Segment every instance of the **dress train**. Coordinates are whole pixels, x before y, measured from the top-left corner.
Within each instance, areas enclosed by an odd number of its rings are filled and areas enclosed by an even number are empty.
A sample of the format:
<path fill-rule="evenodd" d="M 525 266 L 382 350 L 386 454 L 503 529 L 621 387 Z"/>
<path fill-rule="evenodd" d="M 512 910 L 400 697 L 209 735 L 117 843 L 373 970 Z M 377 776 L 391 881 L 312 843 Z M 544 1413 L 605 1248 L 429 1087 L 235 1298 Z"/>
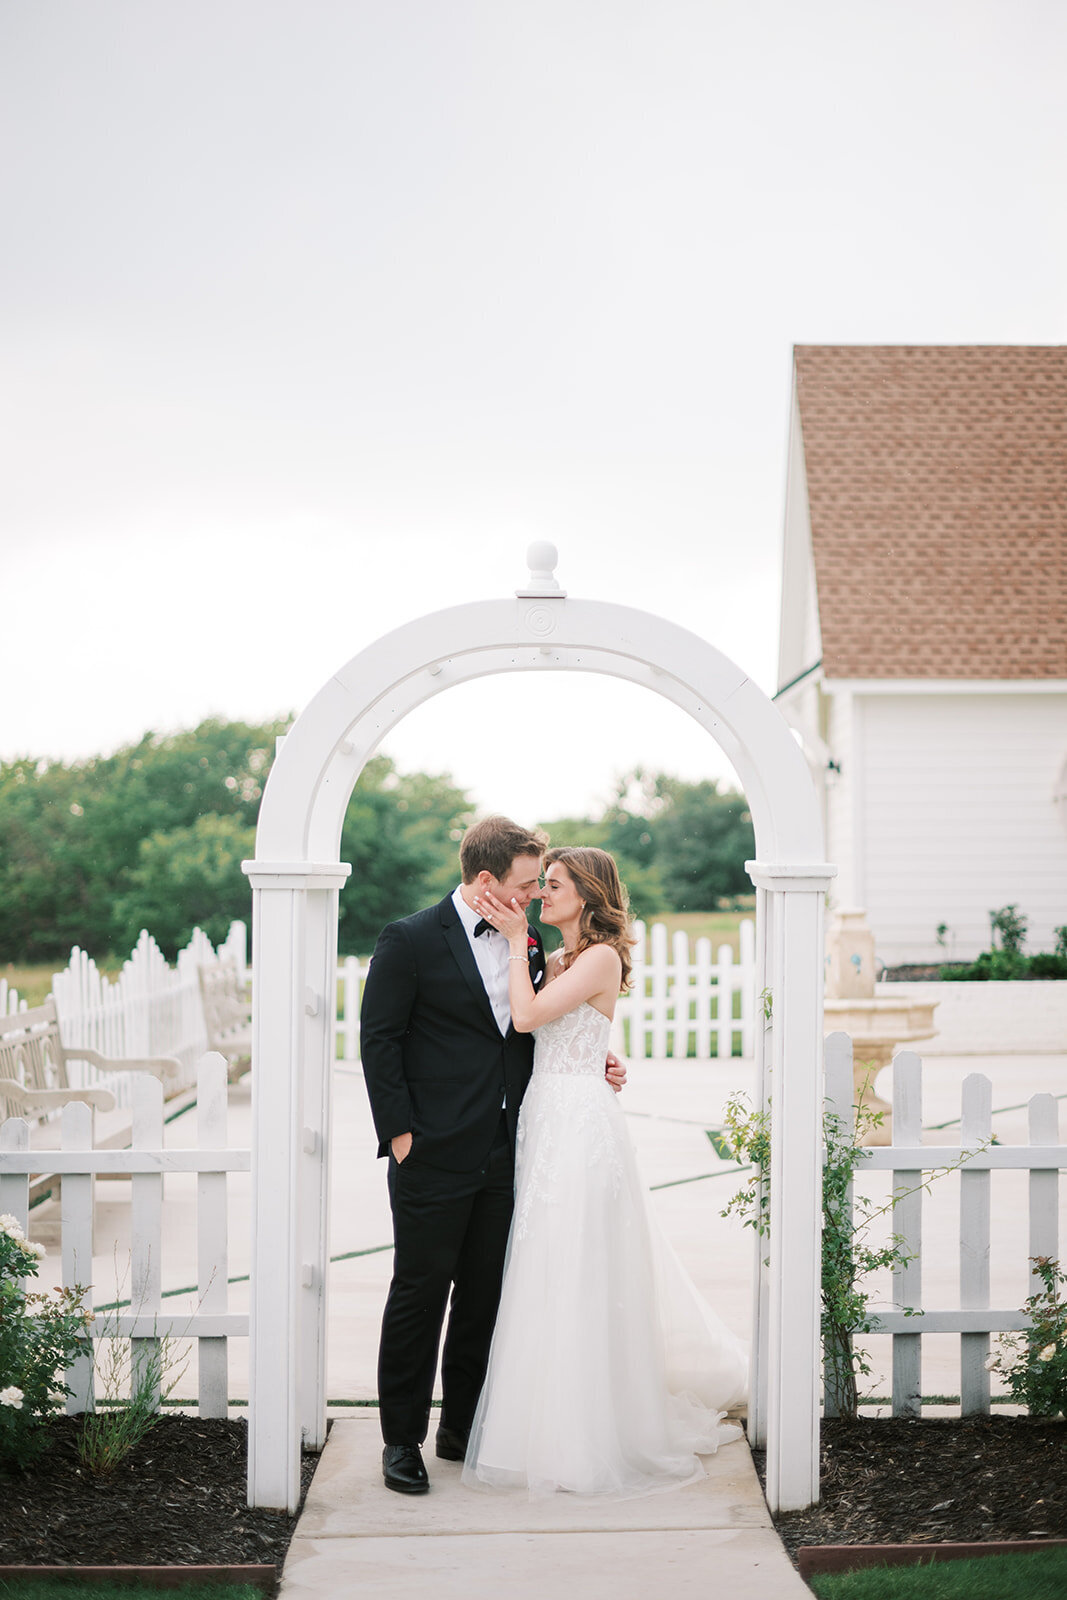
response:
<path fill-rule="evenodd" d="M 651 1214 L 621 1107 L 603 1076 L 610 1020 L 585 1003 L 536 1031 L 534 1072 L 521 1109 L 516 1150 L 516 1198 L 501 1299 L 487 1375 L 472 1429 L 462 1481 L 471 1486 L 525 1486 L 535 1495 L 559 1491 L 627 1497 L 678 1486 L 704 1476 L 698 1458 L 741 1436 L 741 1429 L 723 1422 L 725 1412 L 745 1395 L 748 1362 L 744 1347 L 701 1297 Z"/>

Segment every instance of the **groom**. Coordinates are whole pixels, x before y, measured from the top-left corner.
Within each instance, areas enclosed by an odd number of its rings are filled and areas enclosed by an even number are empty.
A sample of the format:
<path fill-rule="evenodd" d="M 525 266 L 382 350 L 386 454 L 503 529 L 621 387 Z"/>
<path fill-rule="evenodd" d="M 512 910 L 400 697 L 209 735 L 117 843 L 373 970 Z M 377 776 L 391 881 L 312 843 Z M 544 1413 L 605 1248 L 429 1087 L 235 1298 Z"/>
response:
<path fill-rule="evenodd" d="M 485 890 L 526 910 L 537 894 L 546 835 L 493 815 L 470 827 L 460 844 L 461 885 L 437 905 L 386 927 L 379 938 L 366 980 L 361 1011 L 361 1057 L 381 1155 L 388 1155 L 388 1184 L 394 1224 L 394 1271 L 382 1323 L 378 1376 L 385 1484 L 400 1493 L 421 1494 L 430 1486 L 420 1450 L 428 1428 L 440 1337 L 450 1288 L 451 1304 L 441 1366 L 443 1400 L 435 1453 L 444 1460 L 462 1460 L 485 1372 L 499 1298 L 513 1202 L 513 1155 L 518 1109 L 532 1069 L 533 1038 L 512 1028 L 508 995 L 508 941 L 480 918 L 472 903 Z M 528 931 L 528 962 L 535 989 L 544 979 L 545 959 L 540 937 Z M 626 1071 L 610 1056 L 607 1076 L 613 1088 L 622 1088 Z"/>

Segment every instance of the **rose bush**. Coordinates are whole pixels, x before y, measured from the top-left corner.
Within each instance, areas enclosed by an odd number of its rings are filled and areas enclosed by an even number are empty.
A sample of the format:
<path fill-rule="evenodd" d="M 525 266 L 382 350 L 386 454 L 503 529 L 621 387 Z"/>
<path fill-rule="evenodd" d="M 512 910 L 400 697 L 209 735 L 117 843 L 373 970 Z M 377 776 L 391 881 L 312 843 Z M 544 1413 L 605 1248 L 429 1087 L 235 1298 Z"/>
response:
<path fill-rule="evenodd" d="M 26 1280 L 37 1275 L 46 1252 L 41 1245 L 27 1240 L 16 1217 L 0 1214 L 0 1464 L 19 1467 L 29 1465 L 40 1453 L 48 1439 L 44 1424 L 71 1391 L 62 1377 L 86 1344 L 87 1328 L 93 1316 L 83 1308 L 84 1288 L 54 1289 L 48 1294 L 27 1291 Z"/>
<path fill-rule="evenodd" d="M 1055 1259 L 1034 1256 L 1030 1261 L 1043 1287 L 1028 1298 L 1023 1308 L 1033 1324 L 1025 1333 L 998 1336 L 999 1350 L 987 1359 L 986 1368 L 1002 1377 L 1012 1398 L 1025 1405 L 1033 1417 L 1053 1418 L 1062 1413 L 1067 1416 L 1067 1303 L 1060 1291 L 1067 1282 L 1067 1275 Z"/>

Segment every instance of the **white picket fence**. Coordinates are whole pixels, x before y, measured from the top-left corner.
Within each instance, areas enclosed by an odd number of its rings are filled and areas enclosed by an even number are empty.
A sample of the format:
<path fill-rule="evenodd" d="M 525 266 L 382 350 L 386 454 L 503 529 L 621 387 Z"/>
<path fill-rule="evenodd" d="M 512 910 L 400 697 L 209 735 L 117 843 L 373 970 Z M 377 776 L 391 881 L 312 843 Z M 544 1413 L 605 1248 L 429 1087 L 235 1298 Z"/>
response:
<path fill-rule="evenodd" d="M 641 920 L 634 923 L 632 992 L 620 1000 L 615 1014 L 629 1056 L 661 1058 L 690 1056 L 703 1060 L 737 1054 L 750 1058 L 754 1055 L 755 997 L 755 937 L 753 921 L 740 922 L 738 960 L 730 944 L 721 944 L 714 958 L 710 939 L 698 938 L 692 948 L 686 932 L 678 931 L 671 939 L 664 924 L 655 922 L 649 930 Z M 344 1060 L 359 1059 L 359 1009 L 369 962 L 351 955 L 339 965 L 341 997 L 336 1031 Z M 740 997 L 735 1017 L 735 994 Z"/>
<path fill-rule="evenodd" d="M 616 1018 L 625 1028 L 627 1054 L 636 1057 L 694 1057 L 701 1060 L 738 1054 L 750 1059 L 754 1054 L 755 1024 L 755 934 L 753 921 L 744 919 L 739 926 L 739 960 L 729 944 L 721 944 L 713 961 L 711 940 L 698 937 L 691 951 L 687 933 L 678 930 L 670 940 L 664 923 L 655 923 L 648 931 L 642 921 L 634 923 L 632 991 L 619 1002 Z M 734 995 L 740 996 L 736 1017 Z"/>
<path fill-rule="evenodd" d="M 858 1173 L 889 1171 L 891 1193 L 903 1196 L 893 1207 L 891 1225 L 910 1261 L 894 1273 L 892 1307 L 876 1315 L 873 1332 L 892 1335 L 892 1415 L 915 1418 L 921 1411 L 921 1342 L 924 1334 L 959 1334 L 961 1414 L 989 1414 L 992 1376 L 984 1364 L 990 1352 L 990 1334 L 1023 1331 L 1030 1323 L 1018 1306 L 996 1307 L 990 1305 L 991 1174 L 1011 1170 L 1029 1172 L 1027 1257 L 1058 1257 L 1060 1169 L 1067 1167 L 1067 1146 L 1059 1142 L 1057 1099 L 1049 1093 L 1035 1095 L 1028 1101 L 1028 1145 L 992 1143 L 992 1085 L 986 1076 L 974 1072 L 963 1082 L 959 1145 L 922 1143 L 922 1061 L 915 1052 L 901 1051 L 892 1064 L 892 1145 L 870 1148 Z M 964 1151 L 974 1151 L 959 1168 L 959 1308 L 923 1310 L 923 1212 L 931 1197 L 921 1187 L 926 1173 L 955 1165 Z M 833 1032 L 826 1040 L 826 1095 L 828 1107 L 851 1129 L 853 1120 L 852 1042 L 847 1034 Z M 1041 1287 L 1031 1272 L 1032 1288 Z"/>
<path fill-rule="evenodd" d="M 173 1091 L 193 1086 L 196 1062 L 207 1047 L 197 973 L 198 966 L 221 958 L 235 962 L 241 983 L 247 972 L 247 931 L 244 923 L 234 922 L 218 951 L 198 928 L 172 967 L 145 930 L 114 982 L 100 973 L 94 960 L 76 946 L 65 969 L 55 974 L 53 988 L 65 1044 L 83 1044 L 111 1056 L 176 1056 L 184 1069 Z M 720 945 L 714 958 L 710 939 L 698 938 L 692 946 L 684 931 L 669 938 L 665 924 L 634 923 L 633 988 L 619 1003 L 616 1022 L 624 1031 L 626 1053 L 632 1056 L 709 1058 L 754 1055 L 755 999 L 754 924 L 748 918 L 740 923 L 738 960 L 729 944 Z M 342 1058 L 359 1060 L 359 1011 L 369 960 L 349 955 L 338 966 L 340 990 L 336 1032 Z M 103 1075 L 81 1062 L 70 1067 L 73 1087 L 105 1086 L 113 1091 L 119 1104 L 128 1104 L 129 1075 Z M 23 1002 L 0 978 L 0 1015 L 19 1009 Z"/>
<path fill-rule="evenodd" d="M 111 1057 L 177 1057 L 183 1070 L 167 1084 L 172 1095 L 193 1086 L 196 1080 L 196 1064 L 208 1047 L 197 968 L 225 958 L 235 963 L 242 983 L 246 974 L 247 931 L 244 923 L 234 922 L 217 952 L 203 932 L 197 928 L 172 967 L 149 934 L 142 930 L 135 949 L 114 981 L 100 973 L 94 960 L 78 947 L 73 948 L 67 966 L 53 976 L 53 991 L 65 1046 L 85 1045 Z M 113 1091 L 118 1105 L 130 1104 L 131 1074 L 103 1074 L 86 1063 L 73 1061 L 69 1068 L 71 1087 L 105 1087 Z M 10 1014 L 26 1007 L 16 992 L 0 979 L 0 1014 Z"/>
<path fill-rule="evenodd" d="M 80 1102 L 62 1108 L 60 1150 L 47 1152 L 48 1170 L 61 1175 L 61 1255 L 64 1287 L 93 1284 L 93 1176 L 106 1173 L 131 1176 L 130 1311 L 103 1313 L 92 1328 L 93 1337 L 130 1338 L 133 1369 L 166 1338 L 198 1340 L 198 1392 L 200 1416 L 226 1417 L 228 1394 L 228 1338 L 248 1336 L 249 1316 L 228 1311 L 227 1174 L 251 1170 L 249 1150 L 227 1148 L 227 1063 L 221 1055 L 206 1052 L 196 1067 L 198 1148 L 165 1147 L 162 1084 L 150 1074 L 129 1073 L 133 1117 L 132 1144 L 129 1149 L 92 1149 L 92 1111 Z M 167 1314 L 162 1307 L 165 1229 L 163 1203 L 164 1175 L 197 1173 L 198 1221 L 197 1309 L 192 1313 Z M 30 1150 L 30 1128 L 24 1120 L 15 1117 L 0 1124 L 0 1213 L 11 1213 L 28 1232 L 30 1174 L 41 1171 L 42 1153 Z M 67 1401 L 68 1413 L 94 1408 L 93 1348 L 87 1339 L 86 1350 L 66 1376 L 73 1392 Z M 92 1308 L 91 1288 L 83 1304 Z"/>

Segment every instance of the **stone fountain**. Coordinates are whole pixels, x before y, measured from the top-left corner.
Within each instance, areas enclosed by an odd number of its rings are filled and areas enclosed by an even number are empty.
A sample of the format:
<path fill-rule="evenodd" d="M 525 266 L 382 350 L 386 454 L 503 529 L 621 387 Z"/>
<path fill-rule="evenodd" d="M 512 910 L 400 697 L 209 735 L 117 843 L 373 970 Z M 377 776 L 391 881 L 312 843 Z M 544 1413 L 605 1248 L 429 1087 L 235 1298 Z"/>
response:
<path fill-rule="evenodd" d="M 890 1063 L 896 1047 L 934 1036 L 933 1012 L 937 1003 L 911 999 L 902 985 L 900 995 L 876 995 L 874 937 L 866 923 L 864 910 L 843 909 L 836 912 L 828 937 L 825 1012 L 825 1031 L 846 1031 L 853 1040 L 855 1102 L 884 1115 L 882 1125 L 870 1130 L 863 1143 L 885 1145 L 891 1143 L 891 1107 L 874 1092 L 874 1081 L 879 1071 Z"/>

